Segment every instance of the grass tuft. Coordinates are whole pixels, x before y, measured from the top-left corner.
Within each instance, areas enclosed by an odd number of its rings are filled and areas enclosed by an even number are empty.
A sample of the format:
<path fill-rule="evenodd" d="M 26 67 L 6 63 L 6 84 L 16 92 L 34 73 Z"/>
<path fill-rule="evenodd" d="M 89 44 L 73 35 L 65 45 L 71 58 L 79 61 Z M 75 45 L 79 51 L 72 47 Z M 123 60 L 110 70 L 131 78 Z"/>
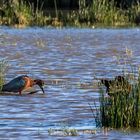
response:
<path fill-rule="evenodd" d="M 97 116 L 100 118 L 102 127 L 119 128 L 140 128 L 140 72 L 137 81 L 133 86 L 132 84 L 132 90 L 128 93 L 130 94 L 126 94 L 125 90 L 119 90 L 115 89 L 115 85 L 114 87 L 113 96 L 108 97 L 106 96 L 105 96 L 104 92 L 101 92 L 100 97 L 100 114 Z M 117 85 L 116 86 L 117 88 Z"/>
<path fill-rule="evenodd" d="M 7 61 L 3 60 L 0 60 L 0 92 L 2 88 L 2 87 L 5 82 L 5 76 L 8 64 L 7 65 Z"/>

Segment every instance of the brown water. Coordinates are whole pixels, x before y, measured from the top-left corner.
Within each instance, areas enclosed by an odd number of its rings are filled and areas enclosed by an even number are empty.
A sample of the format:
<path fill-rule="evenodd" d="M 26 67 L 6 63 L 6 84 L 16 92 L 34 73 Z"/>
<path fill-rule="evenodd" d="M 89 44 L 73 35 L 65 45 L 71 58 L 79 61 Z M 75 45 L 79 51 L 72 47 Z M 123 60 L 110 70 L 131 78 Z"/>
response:
<path fill-rule="evenodd" d="M 92 139 L 96 138 L 103 139 L 115 139 L 116 136 L 119 139 L 139 139 L 139 135 L 135 133 L 133 134 L 126 134 L 116 131 L 110 132 L 106 135 L 101 132 L 94 134 L 81 134 L 75 137 L 51 136 L 48 135 L 48 129 L 61 129 L 65 127 L 75 128 L 79 130 L 92 129 L 96 128 L 95 120 L 89 106 L 89 102 L 94 110 L 94 101 L 97 101 L 95 105 L 99 106 L 98 100 L 99 96 L 98 89 L 96 85 L 98 81 L 94 78 L 103 78 L 101 77 L 111 78 L 122 73 L 122 69 L 124 70 L 124 62 L 123 58 L 126 58 L 125 52 L 127 48 L 133 51 L 133 56 L 126 59 L 126 61 L 134 66 L 138 66 L 140 63 L 140 29 L 137 28 L 133 29 L 73 29 L 75 28 L 67 29 L 53 29 L 37 28 L 17 29 L 2 27 L 0 27 L 0 58 L 8 60 L 9 65 L 9 69 L 6 76 L 6 80 L 8 81 L 19 75 L 26 74 L 35 78 L 39 78 L 44 79 L 46 84 L 45 89 L 45 96 L 40 91 L 33 95 L 27 95 L 19 96 L 15 94 L 0 95 L 0 138 L 3 139 L 65 139 Z M 116 57 L 122 56 L 119 64 Z M 130 69 L 129 65 L 126 65 L 125 68 Z M 39 90 L 36 86 L 35 88 Z"/>

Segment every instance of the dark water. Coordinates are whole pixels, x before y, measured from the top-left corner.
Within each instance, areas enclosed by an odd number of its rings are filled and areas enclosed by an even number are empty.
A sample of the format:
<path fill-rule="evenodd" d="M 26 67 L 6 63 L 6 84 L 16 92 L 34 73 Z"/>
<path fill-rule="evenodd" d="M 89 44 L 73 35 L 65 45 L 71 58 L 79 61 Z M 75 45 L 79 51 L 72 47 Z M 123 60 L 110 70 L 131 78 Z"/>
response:
<path fill-rule="evenodd" d="M 19 75 L 26 74 L 35 78 L 39 78 L 44 79 L 46 84 L 45 89 L 46 94 L 44 96 L 40 91 L 33 95 L 24 94 L 22 97 L 15 94 L 1 95 L 0 98 L 0 139 L 47 139 L 91 139 L 95 138 L 104 139 L 113 139 L 116 137 L 120 139 L 139 139 L 139 134 L 131 134 L 127 135 L 117 132 L 110 132 L 106 135 L 101 132 L 95 135 L 91 135 L 87 134 L 74 137 L 52 136 L 48 136 L 48 129 L 52 128 L 59 129 L 66 127 L 75 128 L 79 130 L 96 128 L 95 120 L 89 106 L 89 102 L 94 110 L 94 100 L 99 107 L 98 99 L 99 95 L 98 89 L 96 85 L 98 81 L 96 78 L 103 78 L 101 77 L 111 78 L 117 75 L 122 74 L 122 70 L 126 70 L 126 74 L 130 69 L 130 64 L 137 67 L 140 63 L 140 29 L 137 28 L 133 29 L 50 29 L 38 28 L 16 29 L 1 27 L 0 30 L 0 58 L 8 60 L 9 66 L 6 76 L 6 80 L 8 81 Z"/>

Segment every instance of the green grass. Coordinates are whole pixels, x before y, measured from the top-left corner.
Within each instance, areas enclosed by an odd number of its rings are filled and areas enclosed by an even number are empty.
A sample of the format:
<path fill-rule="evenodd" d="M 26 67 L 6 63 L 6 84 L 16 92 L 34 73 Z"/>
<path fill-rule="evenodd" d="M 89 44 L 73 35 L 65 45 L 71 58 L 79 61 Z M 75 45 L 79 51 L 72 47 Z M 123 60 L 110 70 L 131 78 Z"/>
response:
<path fill-rule="evenodd" d="M 119 128 L 140 128 L 140 73 L 136 84 L 134 84 L 130 93 L 128 94 L 126 94 L 122 91 L 115 92 L 118 90 L 114 89 L 114 95 L 110 97 L 107 97 L 105 96 L 103 91 L 99 92 L 101 93 L 100 98 L 100 109 L 99 113 L 98 118 L 100 121 L 102 127 Z"/>

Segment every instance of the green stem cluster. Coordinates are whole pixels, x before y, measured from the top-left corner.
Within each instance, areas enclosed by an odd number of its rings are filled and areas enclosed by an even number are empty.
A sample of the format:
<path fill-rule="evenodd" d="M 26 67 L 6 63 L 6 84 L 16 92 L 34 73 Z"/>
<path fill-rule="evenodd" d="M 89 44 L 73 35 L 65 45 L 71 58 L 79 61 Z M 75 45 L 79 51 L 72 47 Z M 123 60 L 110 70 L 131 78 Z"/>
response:
<path fill-rule="evenodd" d="M 5 76 L 8 65 L 6 61 L 4 60 L 0 60 L 0 92 L 2 88 L 2 87 L 5 82 Z"/>
<path fill-rule="evenodd" d="M 133 85 L 131 92 L 128 94 L 127 94 L 122 91 L 114 93 L 114 95 L 110 97 L 106 97 L 103 92 L 101 92 L 100 103 L 100 114 L 98 117 L 100 118 L 101 124 L 103 127 L 118 128 L 124 128 L 128 127 L 133 128 L 140 128 L 140 74 L 138 80 L 137 84 Z M 117 89 L 113 90 L 116 91 L 116 90 Z"/>

